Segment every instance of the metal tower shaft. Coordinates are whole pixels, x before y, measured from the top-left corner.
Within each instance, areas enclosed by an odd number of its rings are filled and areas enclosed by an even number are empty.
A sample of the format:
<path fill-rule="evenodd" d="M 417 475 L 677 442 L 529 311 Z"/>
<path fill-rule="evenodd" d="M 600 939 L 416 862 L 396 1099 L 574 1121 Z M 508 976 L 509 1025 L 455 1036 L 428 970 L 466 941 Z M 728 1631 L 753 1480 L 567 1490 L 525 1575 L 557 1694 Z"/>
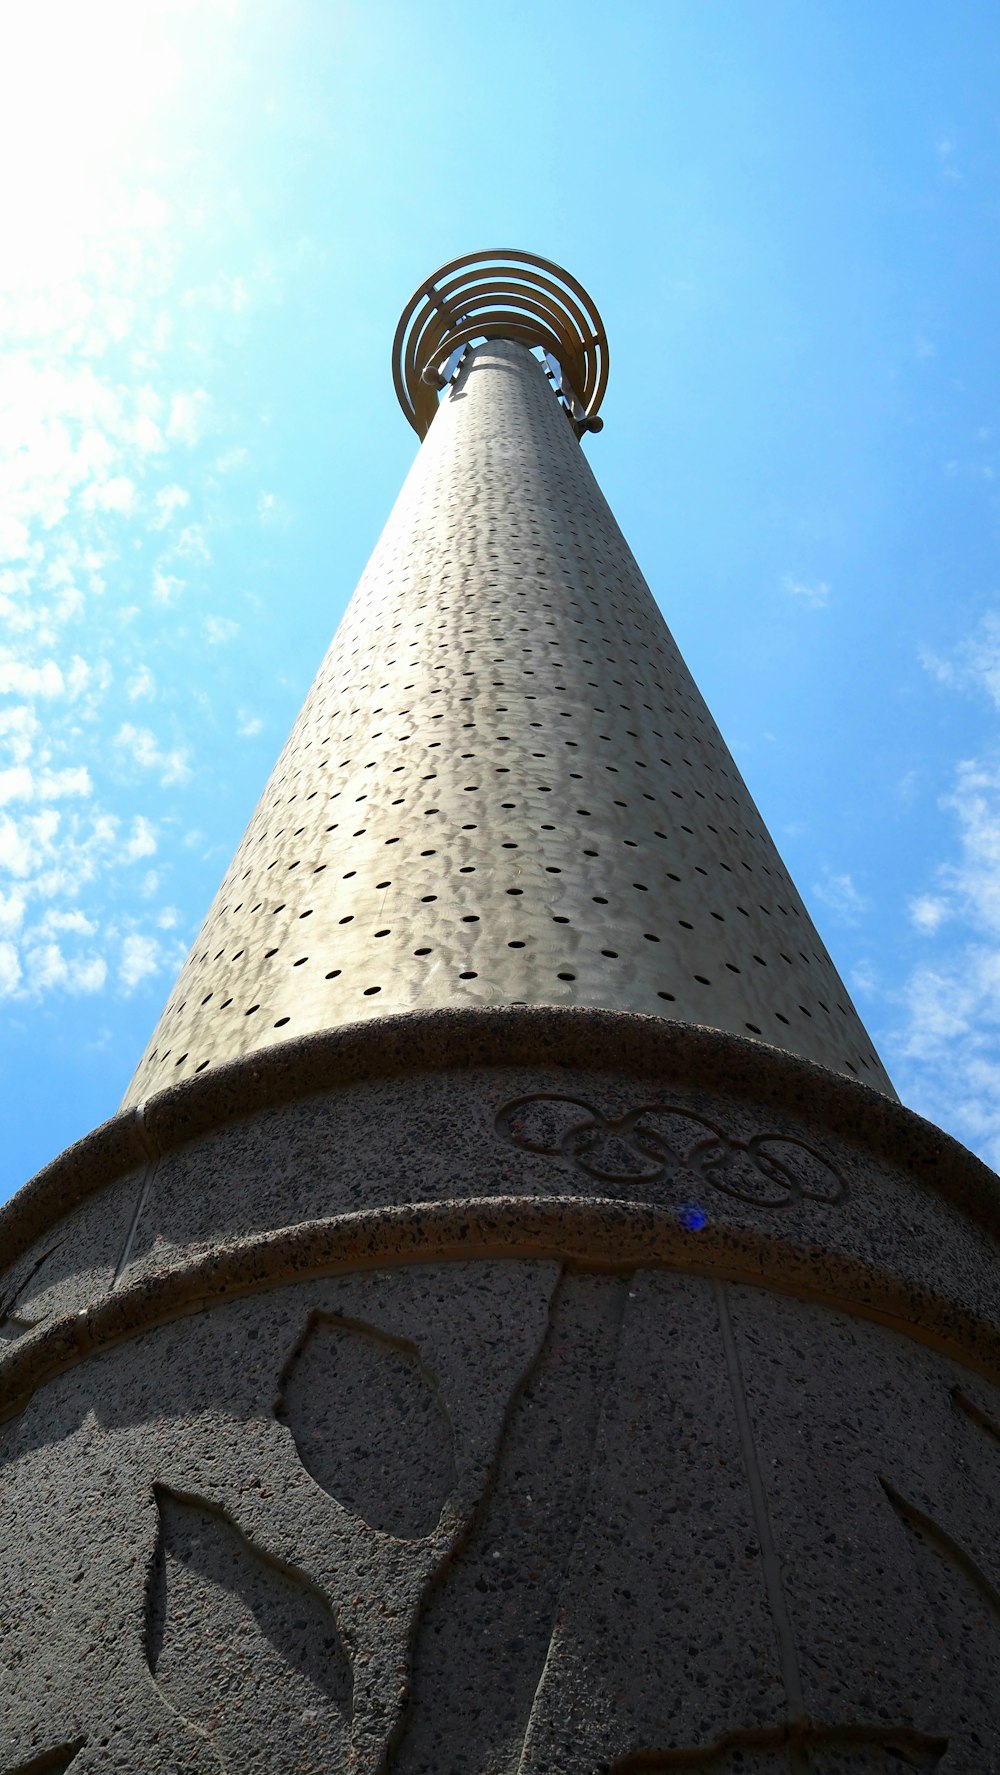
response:
<path fill-rule="evenodd" d="M 524 343 L 496 339 L 469 351 L 447 393 L 141 1063 L 125 1102 L 261 1047 L 379 1015 L 449 1006 L 514 1003 L 620 1008 L 750 1035 L 892 1092 L 884 1070 L 613 517 L 543 369 Z"/>

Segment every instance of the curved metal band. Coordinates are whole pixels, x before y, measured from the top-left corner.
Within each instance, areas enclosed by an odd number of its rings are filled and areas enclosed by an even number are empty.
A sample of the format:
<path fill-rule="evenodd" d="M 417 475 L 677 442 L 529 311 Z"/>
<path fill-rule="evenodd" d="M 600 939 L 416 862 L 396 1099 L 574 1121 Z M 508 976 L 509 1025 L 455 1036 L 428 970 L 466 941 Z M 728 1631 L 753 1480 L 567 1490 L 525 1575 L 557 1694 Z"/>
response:
<path fill-rule="evenodd" d="M 437 409 L 437 394 L 422 378 L 427 367 L 438 365 L 458 347 L 486 338 L 506 338 L 543 348 L 556 358 L 587 420 L 596 417 L 607 386 L 609 363 L 607 339 L 599 313 L 580 283 L 561 267 L 535 255 L 509 248 L 470 254 L 444 265 L 421 285 L 405 307 L 394 337 L 392 356 L 394 386 L 404 414 L 421 437 L 425 436 Z"/>

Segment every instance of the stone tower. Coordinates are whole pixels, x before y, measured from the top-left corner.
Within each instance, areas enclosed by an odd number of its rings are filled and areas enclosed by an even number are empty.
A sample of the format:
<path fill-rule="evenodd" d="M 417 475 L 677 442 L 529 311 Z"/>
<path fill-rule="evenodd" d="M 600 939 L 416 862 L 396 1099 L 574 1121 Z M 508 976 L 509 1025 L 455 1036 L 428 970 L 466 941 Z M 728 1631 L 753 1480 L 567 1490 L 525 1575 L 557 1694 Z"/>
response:
<path fill-rule="evenodd" d="M 598 426 L 608 355 L 601 321 L 581 286 L 549 262 L 512 252 L 460 259 L 421 287 L 403 315 L 393 355 L 397 392 L 423 446 L 117 1115 L 29 1183 L 3 1213 L 0 1774 L 251 1771 L 251 1775 L 621 1775 L 638 1770 L 886 1775 L 903 1768 L 1000 1775 L 1000 1437 L 997 1179 L 959 1145 L 902 1107 L 592 476 L 580 440 Z"/>

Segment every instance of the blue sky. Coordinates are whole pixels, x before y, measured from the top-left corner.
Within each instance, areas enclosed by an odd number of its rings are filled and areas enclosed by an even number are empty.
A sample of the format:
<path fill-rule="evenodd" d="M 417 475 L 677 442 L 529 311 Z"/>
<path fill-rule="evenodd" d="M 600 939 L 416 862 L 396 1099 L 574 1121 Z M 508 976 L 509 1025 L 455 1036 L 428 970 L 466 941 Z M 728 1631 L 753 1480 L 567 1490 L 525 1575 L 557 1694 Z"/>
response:
<path fill-rule="evenodd" d="M 34 0 L 7 20 L 0 83 L 0 147 L 9 175 L 0 193 L 0 1034 L 4 1085 L 3 1194 L 114 1110 L 404 475 L 415 446 L 390 389 L 389 350 L 398 312 L 421 277 L 445 259 L 479 247 L 522 246 L 561 261 L 589 287 L 609 327 L 612 367 L 603 434 L 586 445 L 608 497 L 904 1099 L 1000 1163 L 1000 410 L 1000 16 L 994 3 L 839 0 L 538 0 L 495 7 L 395 0 Z"/>

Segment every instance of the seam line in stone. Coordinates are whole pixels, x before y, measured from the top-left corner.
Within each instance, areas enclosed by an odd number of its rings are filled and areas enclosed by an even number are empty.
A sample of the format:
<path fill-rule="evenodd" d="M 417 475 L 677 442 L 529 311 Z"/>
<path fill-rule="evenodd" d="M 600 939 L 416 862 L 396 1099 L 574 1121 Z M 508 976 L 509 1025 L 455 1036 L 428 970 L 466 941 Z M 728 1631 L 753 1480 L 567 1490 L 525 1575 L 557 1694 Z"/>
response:
<path fill-rule="evenodd" d="M 803 1717 L 804 1703 L 797 1647 L 781 1574 L 781 1563 L 774 1538 L 767 1505 L 767 1497 L 756 1449 L 737 1348 L 723 1283 L 715 1281 L 713 1285 L 726 1366 L 761 1554 L 764 1582 L 776 1634 L 788 1713 L 792 1721 Z"/>
<path fill-rule="evenodd" d="M 580 1540 L 593 1492 L 597 1453 L 601 1440 L 609 1392 L 614 1383 L 619 1363 L 629 1289 L 636 1271 L 631 1270 L 616 1277 L 613 1323 L 614 1350 L 608 1365 L 608 1380 L 595 1410 L 593 1437 L 590 1444 L 587 1475 L 580 1489 L 577 1527 L 560 1576 L 560 1591 L 565 1587 Z M 543 1666 L 532 1698 L 516 1775 L 530 1775 L 531 1741 L 536 1709 L 543 1692 L 550 1667 L 554 1661 L 558 1622 L 558 1608 L 552 1621 Z M 550 1306 L 550 1330 L 554 1322 L 554 1306 L 570 1268 L 564 1263 Z"/>
<path fill-rule="evenodd" d="M 140 1103 L 135 1109 L 135 1125 L 147 1154 L 147 1161 L 130 1222 L 115 1269 L 111 1289 L 117 1289 L 121 1277 L 130 1260 L 139 1224 L 146 1207 L 160 1162 L 161 1153 L 146 1119 L 144 1103 Z"/>

